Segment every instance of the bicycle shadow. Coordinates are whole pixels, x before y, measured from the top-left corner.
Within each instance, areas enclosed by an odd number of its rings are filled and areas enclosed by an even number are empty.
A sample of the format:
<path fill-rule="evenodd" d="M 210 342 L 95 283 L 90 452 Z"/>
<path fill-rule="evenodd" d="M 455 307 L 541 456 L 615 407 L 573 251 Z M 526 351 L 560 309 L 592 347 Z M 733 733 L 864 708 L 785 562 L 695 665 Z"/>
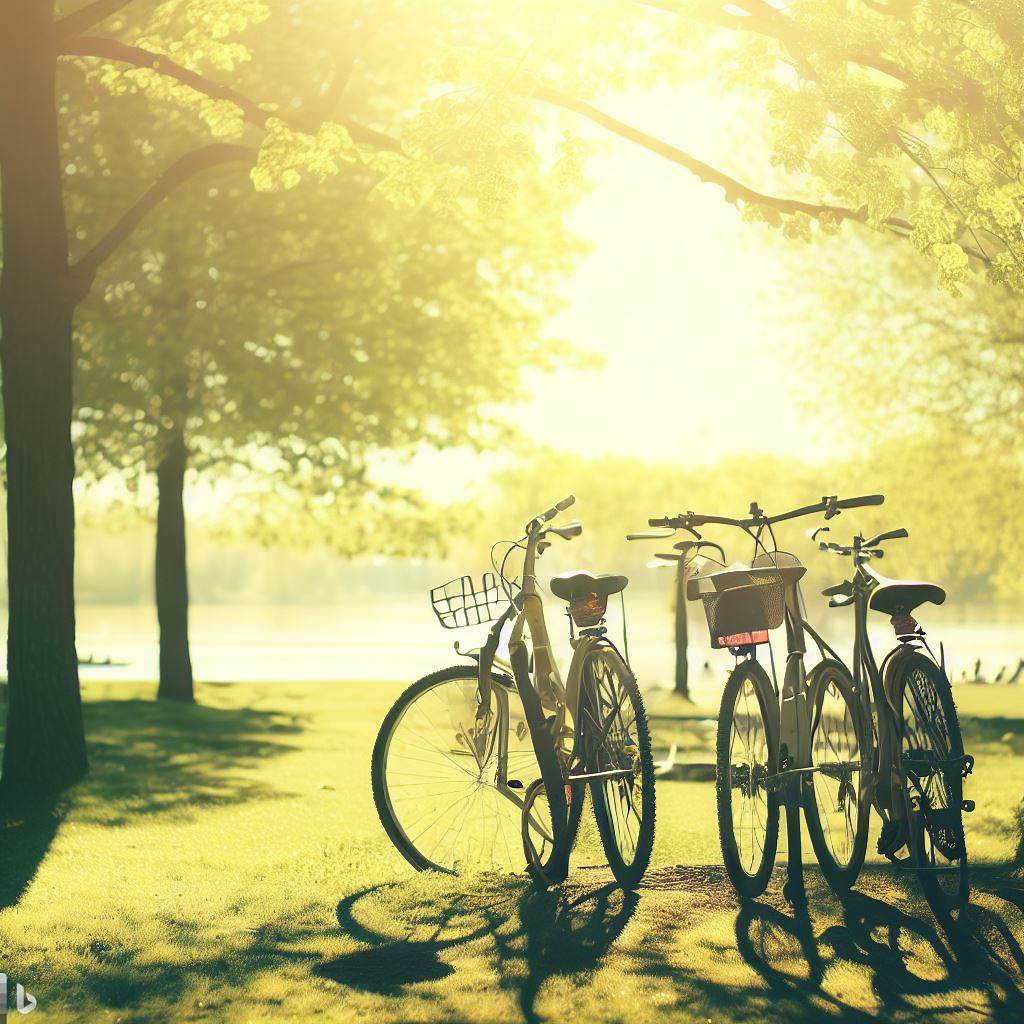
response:
<path fill-rule="evenodd" d="M 941 926 L 928 916 L 917 916 L 903 908 L 913 904 L 899 899 L 889 902 L 856 890 L 837 900 L 840 920 L 817 928 L 806 900 L 787 906 L 758 901 L 741 905 L 735 924 L 737 947 L 745 963 L 758 975 L 778 1003 L 787 1006 L 797 1020 L 817 1018 L 806 1010 L 813 1006 L 842 1021 L 876 1021 L 878 1013 L 844 999 L 838 977 L 856 978 L 868 987 L 871 1002 L 893 1019 L 945 1019 L 956 1002 L 984 1019 L 1024 1019 L 1024 949 L 1003 915 L 987 904 L 985 889 L 980 889 L 977 902 L 958 923 Z M 801 969 L 792 967 L 798 960 L 807 966 Z M 788 946 L 789 956 L 779 956 Z"/>
<path fill-rule="evenodd" d="M 420 983 L 444 980 L 456 973 L 452 961 L 476 953 L 501 967 L 495 972 L 499 989 L 514 1000 L 527 1024 L 538 1024 L 543 1019 L 536 1006 L 542 989 L 551 979 L 595 972 L 635 912 L 637 897 L 610 883 L 595 885 L 564 885 L 561 889 L 542 891 L 523 878 L 481 879 L 472 892 L 451 893 L 447 900 L 430 899 L 430 884 L 386 883 L 356 892 L 339 902 L 336 913 L 343 935 L 368 947 L 324 962 L 313 971 L 317 976 L 357 990 L 392 996 L 407 995 Z M 432 1004 L 459 996 L 432 988 L 422 996 Z M 394 935 L 396 922 L 403 922 L 404 935 Z M 451 1006 L 451 1019 L 461 1019 L 457 1006 Z"/>

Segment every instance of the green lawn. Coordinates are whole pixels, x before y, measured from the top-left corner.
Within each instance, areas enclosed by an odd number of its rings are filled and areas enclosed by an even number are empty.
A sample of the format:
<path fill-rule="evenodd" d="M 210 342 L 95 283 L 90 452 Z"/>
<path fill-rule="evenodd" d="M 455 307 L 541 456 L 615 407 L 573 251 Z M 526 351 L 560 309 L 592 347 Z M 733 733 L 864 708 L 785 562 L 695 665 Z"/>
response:
<path fill-rule="evenodd" d="M 520 877 L 443 878 L 416 876 L 391 848 L 378 824 L 369 790 L 369 754 L 376 727 L 398 688 L 347 683 L 325 685 L 205 686 L 197 708 L 155 705 L 151 687 L 86 684 L 85 693 L 93 772 L 62 804 L 7 818 L 0 848 L 0 968 L 36 995 L 39 1021 L 335 1021 L 699 1021 L 967 1021 L 1024 1019 L 1024 885 L 1005 879 L 997 865 L 1013 851 L 1012 813 L 1024 786 L 1024 693 L 1005 687 L 957 689 L 969 747 L 979 758 L 969 793 L 979 801 L 969 838 L 978 863 L 976 906 L 967 925 L 949 937 L 938 931 L 909 879 L 873 863 L 848 901 L 836 902 L 809 871 L 809 909 L 795 911 L 781 900 L 778 875 L 764 900 L 739 908 L 719 867 L 712 784 L 696 781 L 660 782 L 656 864 L 637 896 L 623 896 L 605 870 L 581 864 L 561 890 L 537 893 Z M 678 726 L 680 750 L 697 760 L 705 724 Z M 658 734 L 666 742 L 677 727 L 659 719 Z"/>

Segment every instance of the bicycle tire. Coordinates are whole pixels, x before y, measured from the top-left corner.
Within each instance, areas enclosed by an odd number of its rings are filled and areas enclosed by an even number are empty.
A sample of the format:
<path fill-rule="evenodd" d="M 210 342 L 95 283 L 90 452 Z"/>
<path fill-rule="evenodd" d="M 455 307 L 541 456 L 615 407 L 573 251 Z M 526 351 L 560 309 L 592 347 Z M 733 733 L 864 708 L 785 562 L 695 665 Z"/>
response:
<path fill-rule="evenodd" d="M 759 778 L 774 776 L 778 770 L 778 735 L 775 712 L 775 694 L 765 670 L 755 660 L 749 659 L 740 663 L 729 675 L 723 693 L 719 717 L 716 747 L 716 793 L 719 833 L 724 863 L 728 877 L 739 895 L 744 898 L 755 898 L 765 891 L 774 866 L 779 832 L 780 804 L 777 791 L 764 786 L 764 823 L 755 814 L 756 800 L 752 795 L 748 814 L 752 841 L 756 824 L 763 824 L 764 838 L 758 854 L 745 858 L 736 837 L 736 821 L 733 812 L 733 793 L 744 786 L 743 775 L 746 771 L 746 784 L 755 793 Z M 763 763 L 739 765 L 740 773 L 734 772 L 732 747 L 733 727 L 741 692 L 753 694 L 757 711 L 764 733 L 764 746 L 752 752 L 765 758 Z M 749 715 L 754 709 L 745 695 L 744 712 Z"/>
<path fill-rule="evenodd" d="M 867 850 L 871 803 L 866 781 L 867 774 L 868 738 L 862 707 L 854 692 L 852 679 L 844 664 L 833 659 L 825 659 L 813 668 L 807 679 L 808 706 L 811 714 L 811 752 L 818 750 L 816 737 L 823 725 L 822 713 L 829 686 L 835 688 L 844 705 L 855 734 L 859 770 L 856 784 L 850 779 L 847 785 L 855 786 L 857 820 L 850 836 L 850 854 L 843 862 L 837 856 L 832 848 L 836 845 L 829 815 L 822 819 L 821 804 L 831 798 L 830 775 L 812 774 L 804 785 L 804 813 L 809 835 L 820 868 L 832 890 L 841 895 L 854 884 L 862 868 Z M 831 751 L 823 751 L 826 757 L 843 754 L 834 742 Z M 843 792 L 841 781 L 837 797 L 841 804 L 850 795 Z M 823 758 L 817 755 L 811 764 L 818 769 Z"/>
<path fill-rule="evenodd" d="M 968 853 L 962 817 L 963 777 L 943 774 L 938 785 L 933 785 L 936 775 L 931 775 L 924 786 L 945 802 L 940 814 L 930 818 L 921 808 L 922 794 L 901 764 L 900 781 L 908 829 L 908 845 L 924 894 L 936 917 L 941 920 L 956 920 L 970 901 Z M 901 758 L 920 753 L 916 748 L 923 740 L 939 757 L 960 758 L 964 753 L 962 735 L 949 681 L 936 663 L 918 650 L 907 648 L 891 660 L 891 692 L 895 695 L 901 719 Z M 948 884 L 942 882 L 936 868 L 936 850 L 945 862 L 956 866 L 940 873 L 948 876 Z M 926 722 L 926 728 L 908 725 L 908 712 Z M 935 705 L 928 700 L 927 688 L 935 695 Z"/>
<path fill-rule="evenodd" d="M 374 801 L 382 825 L 392 843 L 409 864 L 419 871 L 434 870 L 451 874 L 458 874 L 458 865 L 439 862 L 420 849 L 399 818 L 391 797 L 387 770 L 391 745 L 395 731 L 411 708 L 437 688 L 449 683 L 475 685 L 478 679 L 477 668 L 472 665 L 458 665 L 439 670 L 412 683 L 399 697 L 383 720 L 374 745 L 371 760 L 371 783 Z M 522 851 L 520 838 L 519 809 L 509 811 L 507 839 L 509 852 L 506 859 L 509 870 L 522 871 L 525 867 L 525 858 L 517 860 Z M 525 755 L 517 758 L 517 767 L 526 778 L 523 786 L 539 774 L 535 759 L 531 762 Z M 493 673 L 494 688 L 505 694 L 508 700 L 518 700 L 518 694 L 509 681 Z"/>
<path fill-rule="evenodd" d="M 588 772 L 630 768 L 634 772 L 628 787 L 622 779 L 594 780 L 590 782 L 591 799 L 602 847 L 616 881 L 625 889 L 635 888 L 649 866 L 655 836 L 655 775 L 650 732 L 642 697 L 631 670 L 615 649 L 607 644 L 592 648 L 581 667 L 580 727 Z M 632 721 L 620 717 L 614 740 L 609 732 L 598 745 L 594 732 L 609 721 L 601 712 L 603 695 L 617 703 L 609 715 L 622 707 L 624 697 L 629 702 Z M 612 673 L 625 692 L 622 696 L 614 695 L 611 681 L 603 692 L 599 671 Z M 635 794 L 640 796 L 640 814 L 635 811 Z M 629 828 L 631 815 L 636 821 L 636 834 Z"/>

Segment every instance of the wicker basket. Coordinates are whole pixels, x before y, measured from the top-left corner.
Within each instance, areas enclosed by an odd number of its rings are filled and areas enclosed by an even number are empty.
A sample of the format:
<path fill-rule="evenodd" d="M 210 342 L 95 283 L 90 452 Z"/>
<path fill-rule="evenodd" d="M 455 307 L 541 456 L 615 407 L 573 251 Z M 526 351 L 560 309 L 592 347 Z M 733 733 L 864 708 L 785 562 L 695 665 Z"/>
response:
<path fill-rule="evenodd" d="M 779 551 L 771 556 L 759 556 L 750 567 L 740 566 L 728 569 L 710 562 L 705 568 L 714 570 L 701 573 L 688 581 L 688 598 L 702 601 L 713 647 L 733 646 L 736 637 L 764 632 L 781 627 L 784 618 L 786 586 L 800 578 L 806 571 L 794 556 Z"/>

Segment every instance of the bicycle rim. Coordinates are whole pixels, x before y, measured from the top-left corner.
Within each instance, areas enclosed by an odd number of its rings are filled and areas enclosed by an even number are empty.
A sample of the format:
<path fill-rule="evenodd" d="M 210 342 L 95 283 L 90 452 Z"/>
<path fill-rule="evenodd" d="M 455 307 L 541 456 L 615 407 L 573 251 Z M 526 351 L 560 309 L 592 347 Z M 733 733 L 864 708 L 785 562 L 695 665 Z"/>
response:
<path fill-rule="evenodd" d="M 902 720 L 901 750 L 902 776 L 911 852 L 927 899 L 938 916 L 955 918 L 969 901 L 968 857 L 962 819 L 963 781 L 959 771 L 928 770 L 927 766 L 933 762 L 959 759 L 963 754 L 963 744 L 956 712 L 948 682 L 935 665 L 922 655 L 915 652 L 907 656 L 901 668 L 900 701 Z"/>
<path fill-rule="evenodd" d="M 591 791 L 598 828 L 604 850 L 616 879 L 623 885 L 635 885 L 646 870 L 652 852 L 654 832 L 654 773 L 649 731 L 641 698 L 629 669 L 615 651 L 607 646 L 593 651 L 583 666 L 580 721 L 588 770 L 594 772 L 619 772 L 624 774 L 591 782 Z"/>
<path fill-rule="evenodd" d="M 778 837 L 779 807 L 777 794 L 769 787 L 769 780 L 777 773 L 777 753 L 774 746 L 773 720 L 770 716 L 771 686 L 762 668 L 752 660 L 741 664 L 729 677 L 723 695 L 718 727 L 716 788 L 720 836 L 726 869 L 732 882 L 741 895 L 752 898 L 764 891 L 773 868 Z"/>
<path fill-rule="evenodd" d="M 519 871 L 525 865 L 520 832 L 522 788 L 539 774 L 522 707 L 515 693 L 495 684 L 490 710 L 475 741 L 478 681 L 470 668 L 463 677 L 426 677 L 404 694 L 386 720 L 374 752 L 375 797 L 387 831 L 403 855 L 420 870 L 431 868 L 453 873 L 475 870 Z M 514 784 L 511 790 L 500 785 L 502 761 L 506 764 L 504 778 Z"/>
<path fill-rule="evenodd" d="M 813 672 L 808 686 L 812 702 L 812 765 L 816 769 L 809 778 L 806 814 L 809 834 L 822 870 L 832 887 L 849 888 L 859 872 L 866 852 L 868 819 L 870 808 L 864 787 L 865 730 L 862 716 L 847 673 L 839 663 L 823 662 Z"/>

